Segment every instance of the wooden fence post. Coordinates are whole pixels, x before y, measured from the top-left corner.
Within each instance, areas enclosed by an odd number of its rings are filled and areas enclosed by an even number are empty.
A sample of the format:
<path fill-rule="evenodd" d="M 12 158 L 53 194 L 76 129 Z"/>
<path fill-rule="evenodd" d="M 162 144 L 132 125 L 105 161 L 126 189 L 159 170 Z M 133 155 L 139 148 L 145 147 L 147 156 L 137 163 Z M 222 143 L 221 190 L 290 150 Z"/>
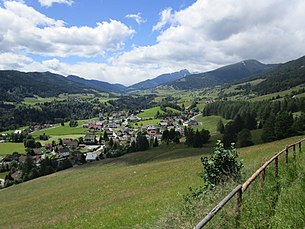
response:
<path fill-rule="evenodd" d="M 240 221 L 241 210 L 242 202 L 242 188 L 240 188 L 237 193 L 237 201 L 236 216 L 236 226 L 239 227 Z"/>
<path fill-rule="evenodd" d="M 278 177 L 278 157 L 276 157 L 274 161 L 274 173 L 275 177 Z"/>
<path fill-rule="evenodd" d="M 302 150 L 302 145 L 301 147 L 302 142 L 300 140 L 299 145 L 299 152 L 303 151 Z"/>
<path fill-rule="evenodd" d="M 288 163 L 288 147 L 286 145 L 285 151 L 286 163 Z"/>
<path fill-rule="evenodd" d="M 294 143 L 293 148 L 293 157 L 295 161 L 296 159 L 296 145 Z"/>
<path fill-rule="evenodd" d="M 264 188 L 265 177 L 266 171 L 264 168 L 261 174 L 260 181 L 261 190 L 265 189 Z"/>

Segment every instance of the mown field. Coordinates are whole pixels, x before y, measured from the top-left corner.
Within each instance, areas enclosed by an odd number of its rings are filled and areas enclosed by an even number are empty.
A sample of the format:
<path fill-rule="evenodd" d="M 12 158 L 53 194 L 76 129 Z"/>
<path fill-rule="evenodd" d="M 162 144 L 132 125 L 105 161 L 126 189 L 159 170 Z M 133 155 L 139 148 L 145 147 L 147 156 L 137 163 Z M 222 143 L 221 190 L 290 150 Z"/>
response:
<path fill-rule="evenodd" d="M 138 114 L 138 117 L 143 118 L 154 118 L 158 111 L 161 114 L 165 113 L 160 109 L 160 106 L 156 106 L 158 107 L 152 107 L 154 108 L 147 109 L 142 112 Z"/>
<path fill-rule="evenodd" d="M 187 193 L 190 186 L 195 187 L 203 183 L 198 174 L 202 169 L 200 157 L 209 153 L 211 148 L 195 149 L 187 148 L 183 145 L 170 145 L 157 148 L 144 152 L 139 152 L 126 155 L 119 158 L 106 160 L 71 169 L 5 189 L 0 191 L 0 208 L 1 228 L 47 228 L 51 227 L 60 228 L 141 228 L 154 224 L 167 214 L 170 209 L 177 209 L 181 204 L 183 194 Z M 286 145 L 303 138 L 299 136 L 271 143 L 240 149 L 241 156 L 248 172 L 253 172 L 264 161 Z"/>
<path fill-rule="evenodd" d="M 224 124 L 224 125 L 230 121 L 223 118 L 220 116 L 205 116 L 199 115 L 195 118 L 199 123 L 199 125 L 197 126 L 193 126 L 194 129 L 201 129 L 203 128 L 210 131 L 211 134 L 215 134 L 217 131 L 217 125 L 220 119 L 221 120 L 222 120 Z"/>
<path fill-rule="evenodd" d="M 25 152 L 25 148 L 23 143 L 16 143 L 7 142 L 3 143 L 0 143 L 0 156 L 4 156 L 8 154 L 10 154 L 14 152 L 24 153 Z"/>

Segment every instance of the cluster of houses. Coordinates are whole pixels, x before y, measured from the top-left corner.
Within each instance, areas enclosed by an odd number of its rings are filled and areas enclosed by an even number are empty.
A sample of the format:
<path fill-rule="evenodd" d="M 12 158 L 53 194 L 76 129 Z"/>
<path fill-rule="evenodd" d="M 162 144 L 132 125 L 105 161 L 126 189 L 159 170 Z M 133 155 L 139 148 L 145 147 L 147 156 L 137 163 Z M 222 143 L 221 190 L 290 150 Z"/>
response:
<path fill-rule="evenodd" d="M 55 126 L 52 124 L 37 124 L 33 126 L 25 129 L 23 130 L 16 130 L 15 129 L 14 134 L 21 134 L 23 132 L 29 133 L 35 131 L 43 130 L 44 129 L 52 128 Z"/>
<path fill-rule="evenodd" d="M 146 132 L 148 139 L 154 138 L 161 139 L 163 131 L 166 129 L 174 129 L 184 135 L 184 126 L 190 126 L 199 125 L 198 121 L 194 118 L 188 120 L 184 120 L 180 117 L 174 117 L 166 118 L 160 121 L 158 125 L 151 124 L 140 126 L 135 126 L 135 128 L 132 127 L 134 122 L 135 123 L 142 119 L 135 115 L 126 116 L 126 114 L 118 112 L 107 118 L 99 118 L 103 121 L 91 121 L 83 124 L 83 127 L 88 129 L 88 131 L 92 134 L 88 134 L 84 137 L 84 141 L 87 142 L 96 141 L 97 137 L 102 133 L 106 132 L 109 138 L 113 138 L 120 141 L 125 141 L 130 142 L 134 140 L 138 131 Z"/>
<path fill-rule="evenodd" d="M 81 144 L 77 141 L 69 138 L 62 138 L 62 144 L 57 145 L 53 145 L 50 143 L 45 145 L 45 147 L 38 148 L 34 148 L 32 154 L 32 159 L 33 163 L 39 166 L 42 160 L 46 158 L 46 157 L 51 158 L 58 161 L 69 159 L 73 166 L 77 166 L 83 164 L 85 159 L 86 162 L 94 161 L 101 157 L 104 151 L 104 145 L 89 145 Z M 0 170 L 4 171 L 8 169 L 10 165 L 14 160 L 18 163 L 24 163 L 28 156 L 15 153 L 6 156 L 0 159 Z M 21 171 L 17 171 L 11 175 L 12 179 L 18 181 L 22 175 Z M 0 179 L 0 187 L 3 187 L 4 183 L 4 179 Z"/>

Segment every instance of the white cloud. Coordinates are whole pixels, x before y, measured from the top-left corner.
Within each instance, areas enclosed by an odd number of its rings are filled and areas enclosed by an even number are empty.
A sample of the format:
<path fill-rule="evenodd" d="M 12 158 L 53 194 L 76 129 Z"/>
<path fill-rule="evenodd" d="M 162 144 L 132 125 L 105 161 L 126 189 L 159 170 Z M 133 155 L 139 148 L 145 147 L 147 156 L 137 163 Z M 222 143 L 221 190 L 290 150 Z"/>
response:
<path fill-rule="evenodd" d="M 38 0 L 38 1 L 41 5 L 42 6 L 47 7 L 51 7 L 54 3 L 65 4 L 66 4 L 70 6 L 75 2 L 72 0 Z"/>
<path fill-rule="evenodd" d="M 142 18 L 141 13 L 136 13 L 138 14 L 130 14 L 126 15 L 126 18 L 134 19 L 138 24 L 141 24 L 146 22 L 146 20 Z"/>
<path fill-rule="evenodd" d="M 30 58 L 23 55 L 21 55 L 10 53 L 0 53 L 0 69 L 4 70 L 9 69 L 20 69 L 31 63 L 32 63 L 33 60 Z"/>
<path fill-rule="evenodd" d="M 134 46 L 131 51 L 125 52 L 121 49 L 126 39 L 133 35 L 135 32 L 119 21 L 102 22 L 95 27 L 67 27 L 64 22 L 52 19 L 23 4 L 14 2 L 5 2 L 4 8 L 0 8 L 0 53 L 6 53 L 0 55 L 0 67 L 11 66 L 23 71 L 51 71 L 66 75 L 73 74 L 115 83 L 131 84 L 167 72 L 171 72 L 186 68 L 192 71 L 205 71 L 246 59 L 255 59 L 267 63 L 283 62 L 300 57 L 305 54 L 305 0 L 259 0 L 254 3 L 250 0 L 199 0 L 188 8 L 175 12 L 171 9 L 166 9 L 160 13 L 160 21 L 154 26 L 153 31 L 160 31 L 155 44 L 147 46 Z M 100 55 L 111 50 L 120 50 L 104 63 L 90 63 L 83 61 L 73 64 L 64 63 L 54 58 L 58 56 L 68 57 L 72 55 L 85 56 Z M 46 61 L 36 62 L 25 56 L 29 53 L 40 54 L 50 58 Z"/>
<path fill-rule="evenodd" d="M 68 28 L 63 21 L 51 19 L 40 13 L 31 7 L 19 2 L 13 1 L 4 1 L 4 8 L 0 7 L 0 50 L 14 52 L 24 51 L 28 53 L 38 54 L 46 56 L 58 56 L 62 57 L 73 56 L 89 57 L 98 55 L 102 55 L 107 51 L 112 51 L 120 49 L 124 46 L 124 40 L 133 35 L 134 31 L 121 22 L 114 20 L 106 22 L 97 23 L 96 27 L 89 27 L 85 26 L 79 27 L 73 26 Z"/>
<path fill-rule="evenodd" d="M 160 15 L 160 20 L 155 26 L 154 25 L 152 30 L 155 31 L 161 30 L 164 26 L 168 24 L 173 22 L 174 16 L 172 13 L 172 8 L 166 8 L 168 9 L 164 9 L 159 15 Z"/>
<path fill-rule="evenodd" d="M 305 54 L 305 16 L 303 12 L 305 11 L 305 2 L 301 0 L 283 1 L 285 0 L 270 0 L 258 1 L 254 3 L 250 0 L 199 0 L 195 3 L 186 9 L 174 13 L 171 9 L 166 9 L 161 12 L 161 18 L 159 23 L 153 27 L 153 31 L 160 30 L 169 24 L 167 29 L 163 30 L 157 38 L 157 42 L 155 45 L 136 47 L 117 58 L 112 60 L 113 65 L 122 65 L 144 70 L 150 73 L 176 71 L 182 68 L 187 68 L 192 71 L 207 71 L 219 67 L 246 59 L 255 59 L 267 63 L 274 63 L 283 62 L 300 57 Z"/>

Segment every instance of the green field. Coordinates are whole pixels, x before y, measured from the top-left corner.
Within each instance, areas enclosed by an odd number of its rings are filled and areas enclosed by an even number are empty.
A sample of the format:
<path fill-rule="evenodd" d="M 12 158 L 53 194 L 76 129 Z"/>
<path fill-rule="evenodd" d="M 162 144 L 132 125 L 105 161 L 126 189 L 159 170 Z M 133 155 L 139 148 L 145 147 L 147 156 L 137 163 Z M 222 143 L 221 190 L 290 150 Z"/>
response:
<path fill-rule="evenodd" d="M 65 126 L 61 126 L 60 124 L 55 125 L 55 127 L 46 129 L 44 129 L 37 131 L 31 133 L 32 136 L 36 137 L 43 134 L 44 133 L 47 135 L 69 135 L 80 134 L 84 134 L 87 132 L 87 128 L 83 128 L 82 125 L 78 125 L 77 127 L 71 127 L 67 124 L 69 123 L 65 123 Z"/>
<path fill-rule="evenodd" d="M 3 172 L 1 173 L 0 174 L 0 179 L 5 179 L 5 178 L 7 174 L 7 172 Z"/>
<path fill-rule="evenodd" d="M 290 89 L 279 92 L 269 94 L 261 96 L 258 96 L 250 100 L 253 101 L 258 101 L 269 100 L 276 97 L 276 96 L 280 96 L 281 98 L 287 96 L 291 96 L 292 91 L 296 91 L 300 89 L 304 88 L 304 86 L 298 86 L 294 87 Z M 300 94 L 296 95 L 296 97 L 302 97 L 305 95 L 303 94 Z"/>
<path fill-rule="evenodd" d="M 217 125 L 220 119 L 223 121 L 224 125 L 230 121 L 223 118 L 220 116 L 205 116 L 199 115 L 195 118 L 199 123 L 199 125 L 198 126 L 194 126 L 195 129 L 201 129 L 203 128 L 209 130 L 211 134 L 213 134 L 217 133 Z"/>
<path fill-rule="evenodd" d="M 50 227 L 63 228 L 142 228 L 149 224 L 153 224 L 168 213 L 169 208 L 178 208 L 182 200 L 182 195 L 188 192 L 188 187 L 201 185 L 202 181 L 198 174 L 202 169 L 200 157 L 210 152 L 210 148 L 197 149 L 187 148 L 183 145 L 172 145 L 156 148 L 146 152 L 139 152 L 126 155 L 119 158 L 106 160 L 89 164 L 60 172 L 17 185 L 0 191 L 0 208 L 1 228 L 46 228 Z M 241 155 L 248 170 L 254 171 L 261 163 L 286 145 L 296 141 L 302 137 L 295 137 L 286 140 L 240 149 Z"/>
<path fill-rule="evenodd" d="M 138 117 L 143 118 L 154 118 L 158 111 L 159 111 L 160 115 L 161 114 L 165 113 L 160 109 L 160 106 L 156 106 L 158 107 L 154 107 L 149 109 L 144 110 L 143 112 L 138 114 Z"/>
<path fill-rule="evenodd" d="M 135 128 L 151 124 L 154 125 L 159 125 L 159 124 L 161 120 L 162 119 L 148 119 L 150 120 L 146 120 L 140 121 L 138 122 L 133 124 L 134 129 Z"/>
<path fill-rule="evenodd" d="M 4 143 L 0 143 L 0 156 L 4 156 L 10 154 L 14 152 L 25 153 L 25 151 L 24 144 L 22 143 L 16 143 L 6 142 Z"/>
<path fill-rule="evenodd" d="M 77 227 L 104 228 L 130 228 L 154 222 L 163 214 L 168 206 L 178 206 L 183 194 L 187 192 L 187 186 L 199 185 L 201 181 L 197 174 L 201 167 L 199 156 L 205 151 L 201 149 L 190 149 L 182 145 L 155 149 L 150 151 L 130 154 L 117 159 L 107 160 L 71 169 L 5 189 L 1 191 L 0 200 L 1 204 L 0 208 L 1 226 L 5 228 L 31 228 L 55 226 L 59 228 L 73 228 Z"/>

